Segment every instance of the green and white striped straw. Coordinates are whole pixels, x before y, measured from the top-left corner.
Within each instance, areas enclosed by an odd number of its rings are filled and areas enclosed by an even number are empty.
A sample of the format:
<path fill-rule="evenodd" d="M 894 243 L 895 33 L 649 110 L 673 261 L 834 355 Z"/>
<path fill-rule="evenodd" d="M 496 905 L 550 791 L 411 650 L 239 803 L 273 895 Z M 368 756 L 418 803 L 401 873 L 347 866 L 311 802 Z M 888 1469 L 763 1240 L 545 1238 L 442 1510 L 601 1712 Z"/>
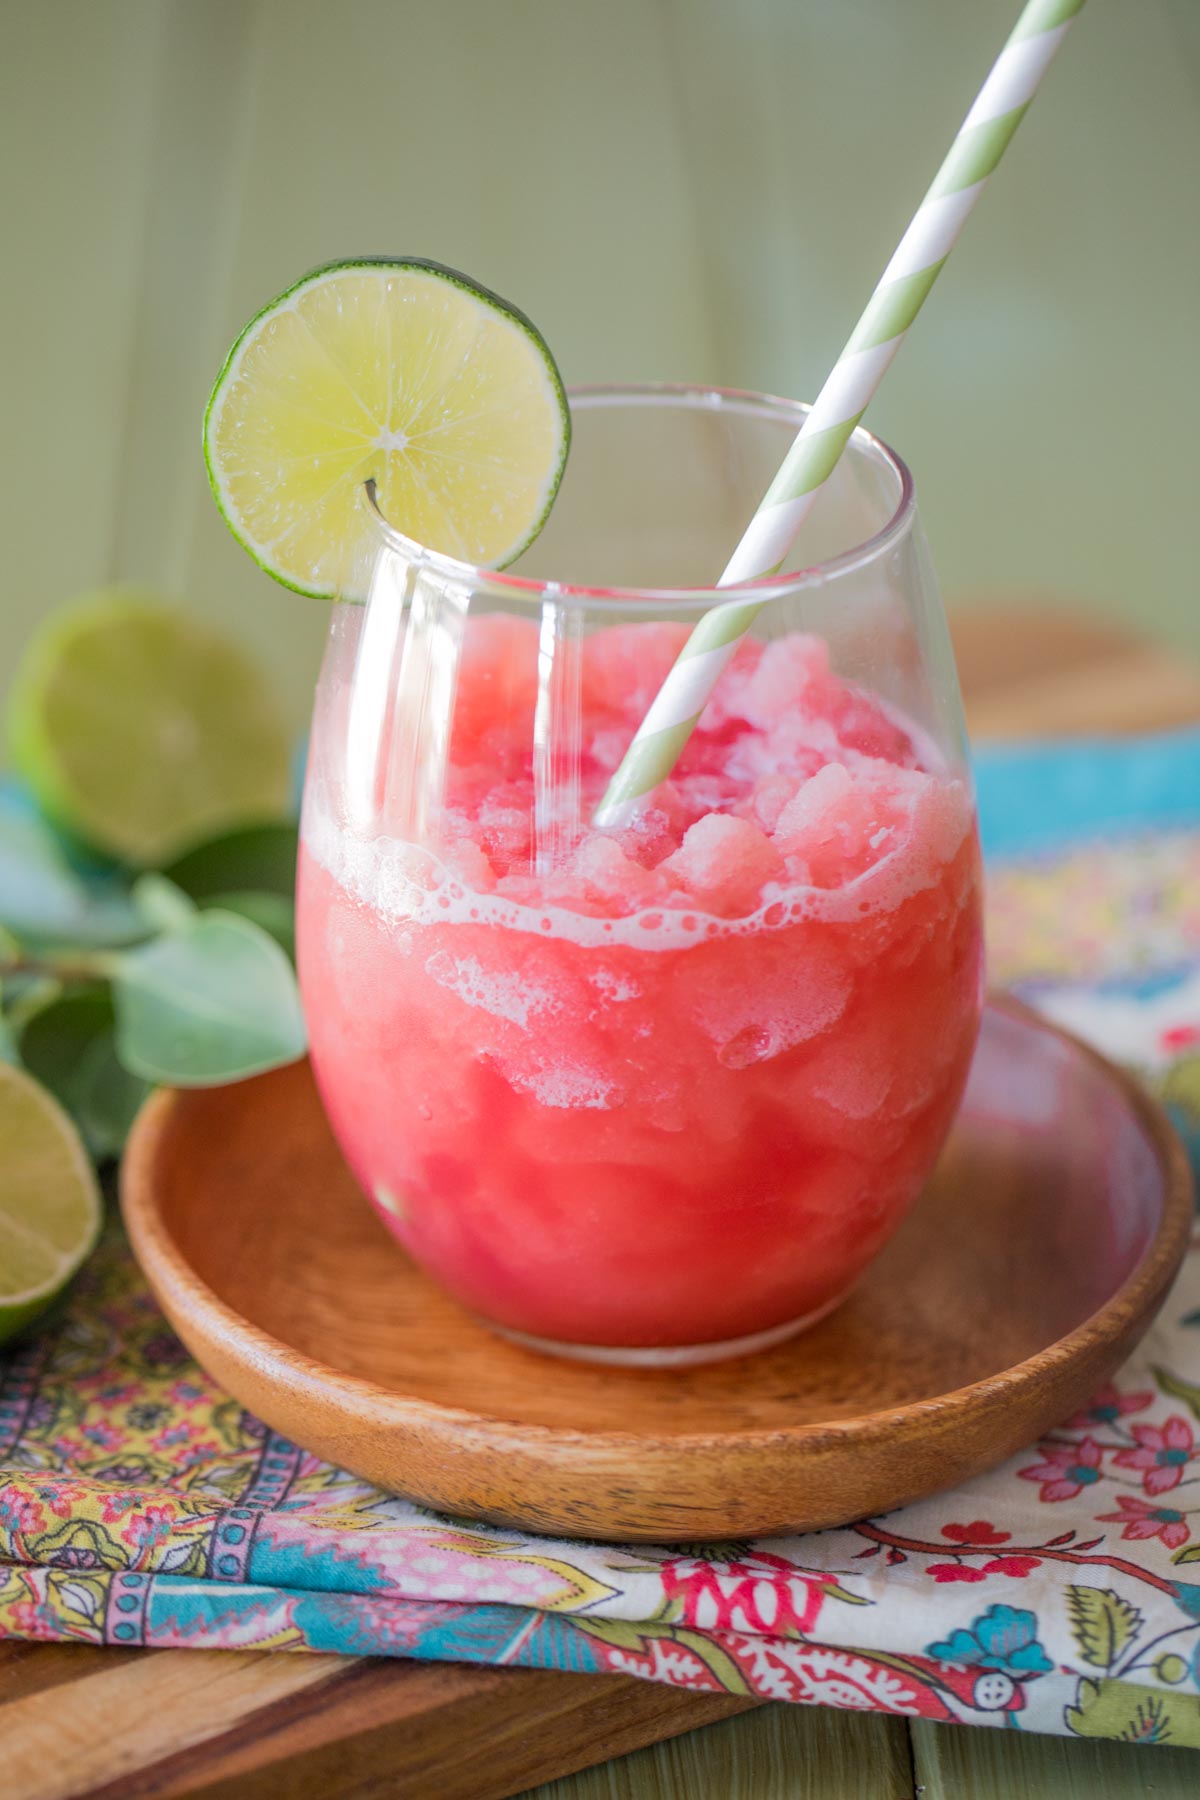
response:
<path fill-rule="evenodd" d="M 865 310 L 721 578 L 719 586 L 737 585 L 779 571 L 803 522 L 836 465 L 1030 103 L 1083 0 L 1029 0 L 966 117 L 920 207 L 901 240 Z M 670 775 L 720 675 L 737 650 L 765 602 L 731 602 L 712 608 L 696 625 L 639 728 L 596 813 L 594 823 L 605 828 L 624 824 L 643 797 Z"/>

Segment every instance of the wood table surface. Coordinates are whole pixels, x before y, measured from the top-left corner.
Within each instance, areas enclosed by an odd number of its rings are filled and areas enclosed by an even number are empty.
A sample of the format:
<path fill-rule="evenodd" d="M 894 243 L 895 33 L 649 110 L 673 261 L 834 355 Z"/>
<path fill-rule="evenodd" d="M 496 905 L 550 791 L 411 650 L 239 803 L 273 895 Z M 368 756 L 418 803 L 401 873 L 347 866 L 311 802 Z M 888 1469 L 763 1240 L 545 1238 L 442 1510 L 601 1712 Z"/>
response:
<path fill-rule="evenodd" d="M 0 1642 L 0 1721 L 4 1800 L 159 1800 L 185 1795 L 220 1800 L 498 1800 L 521 1793 L 538 1800 L 910 1800 L 1049 1800 L 1053 1798 L 1193 1800 L 1200 1791 L 1200 1760 L 1194 1752 L 1042 1737 L 691 1694 L 625 1677 L 576 1675 L 295 1653 L 131 1650 Z M 1047 608 L 973 608 L 954 619 L 954 632 L 972 736 L 978 739 L 1151 729 L 1200 721 L 1200 667 L 1119 627 Z"/>

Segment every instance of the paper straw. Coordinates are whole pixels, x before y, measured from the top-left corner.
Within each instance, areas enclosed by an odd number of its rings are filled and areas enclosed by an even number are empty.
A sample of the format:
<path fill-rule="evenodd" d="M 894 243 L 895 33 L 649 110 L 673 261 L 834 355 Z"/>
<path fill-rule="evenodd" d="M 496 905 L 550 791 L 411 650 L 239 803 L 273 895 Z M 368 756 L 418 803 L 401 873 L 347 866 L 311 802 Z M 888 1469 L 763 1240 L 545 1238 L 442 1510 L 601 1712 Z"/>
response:
<path fill-rule="evenodd" d="M 851 336 L 717 585 L 738 585 L 778 571 L 941 270 L 966 221 L 1017 128 L 1083 0 L 1028 0 Z M 765 601 L 730 602 L 710 609 L 696 625 L 639 728 L 596 813 L 594 823 L 603 827 L 619 826 L 631 816 L 639 800 L 670 775 L 718 679 L 750 629 Z"/>

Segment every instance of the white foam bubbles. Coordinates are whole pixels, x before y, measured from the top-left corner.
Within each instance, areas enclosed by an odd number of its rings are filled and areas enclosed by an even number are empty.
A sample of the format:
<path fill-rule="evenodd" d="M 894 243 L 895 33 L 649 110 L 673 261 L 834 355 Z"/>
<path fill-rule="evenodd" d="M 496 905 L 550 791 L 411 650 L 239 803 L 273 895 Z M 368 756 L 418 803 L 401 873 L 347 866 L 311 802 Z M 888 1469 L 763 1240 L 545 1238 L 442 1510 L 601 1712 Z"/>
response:
<path fill-rule="evenodd" d="M 604 967 L 598 967 L 588 975 L 587 981 L 607 1000 L 616 1004 L 639 998 L 643 991 L 641 985 L 631 977 Z"/>
<path fill-rule="evenodd" d="M 533 1066 L 496 1065 L 512 1087 L 529 1092 L 542 1106 L 558 1109 L 611 1110 L 625 1103 L 625 1090 L 607 1074 L 578 1064 L 563 1061 Z"/>
<path fill-rule="evenodd" d="M 530 1018 L 535 1015 L 562 1011 L 562 1003 L 547 989 L 532 981 L 521 971 L 487 969 L 473 956 L 456 957 L 443 948 L 430 956 L 425 963 L 425 971 L 432 979 L 464 1002 L 528 1031 Z"/>
<path fill-rule="evenodd" d="M 679 909 L 659 904 L 621 918 L 593 917 L 559 905 L 530 906 L 497 894 L 474 892 L 447 870 L 431 851 L 387 835 L 362 837 L 339 819 L 326 794 L 309 789 L 302 832 L 307 850 L 339 884 L 377 914 L 396 923 L 485 925 L 538 937 L 550 936 L 597 949 L 620 947 L 662 953 L 718 938 L 759 936 L 803 922 L 854 923 L 895 909 L 915 894 L 936 884 L 973 826 L 973 813 L 966 783 L 954 778 L 916 775 L 908 821 L 897 825 L 886 852 L 861 874 L 836 889 L 771 883 L 755 912 L 738 919 L 713 918 L 693 903 Z M 512 1005 L 512 999 L 492 992 L 497 1005 Z"/>

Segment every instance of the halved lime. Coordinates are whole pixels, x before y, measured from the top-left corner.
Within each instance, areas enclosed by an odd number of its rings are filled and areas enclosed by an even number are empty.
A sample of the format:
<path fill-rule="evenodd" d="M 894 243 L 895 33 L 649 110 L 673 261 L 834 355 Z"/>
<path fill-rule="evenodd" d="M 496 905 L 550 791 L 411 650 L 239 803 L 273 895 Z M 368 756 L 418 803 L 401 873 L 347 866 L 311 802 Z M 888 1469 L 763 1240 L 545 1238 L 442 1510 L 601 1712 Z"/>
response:
<path fill-rule="evenodd" d="M 44 812 L 63 828 L 99 850 L 135 865 L 152 865 L 219 829 L 280 816 L 289 809 L 289 738 L 265 676 L 243 652 L 207 626 L 140 590 L 117 588 L 85 597 L 60 610 L 35 634 L 13 678 L 9 705 L 12 757 Z"/>
<path fill-rule="evenodd" d="M 11 1066 L 0 1063 L 0 1342 L 5 1341 L 50 1305 L 88 1256 L 98 1237 L 102 1215 L 101 1200 L 92 1166 L 74 1126 L 56 1101 L 27 1074 Z"/>
<path fill-rule="evenodd" d="M 540 529 L 557 490 L 570 441 L 569 413 L 561 379 L 545 341 L 523 313 L 465 276 L 434 263 L 406 258 L 332 263 L 308 275 L 264 308 L 238 337 L 212 392 L 204 425 L 205 456 L 215 499 L 233 535 L 268 574 L 310 596 L 363 598 L 374 561 L 373 526 L 363 504 L 364 482 L 373 477 L 382 514 L 397 530 L 427 547 L 480 566 L 501 567 L 516 559 Z"/>

